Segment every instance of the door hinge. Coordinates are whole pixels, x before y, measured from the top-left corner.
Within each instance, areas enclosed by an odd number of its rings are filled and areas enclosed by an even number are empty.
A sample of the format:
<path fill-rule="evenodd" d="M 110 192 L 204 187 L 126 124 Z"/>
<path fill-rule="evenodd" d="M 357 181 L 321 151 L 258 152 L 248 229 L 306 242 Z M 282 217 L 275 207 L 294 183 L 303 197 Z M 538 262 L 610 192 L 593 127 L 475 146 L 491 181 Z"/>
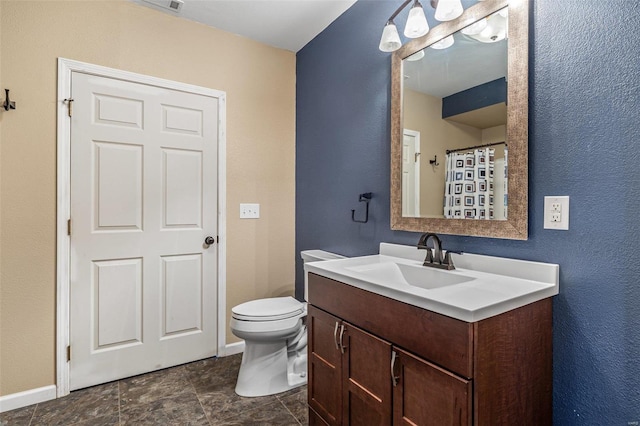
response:
<path fill-rule="evenodd" d="M 68 219 L 67 224 L 67 232 L 70 237 L 71 235 L 72 226 L 71 223 L 71 219 Z"/>
<path fill-rule="evenodd" d="M 68 116 L 71 117 L 72 117 L 72 111 L 74 99 L 72 98 L 68 98 L 63 100 L 63 102 L 67 104 L 68 108 Z"/>
<path fill-rule="evenodd" d="M 70 362 L 71 358 L 71 346 L 69 346 L 71 345 L 67 346 L 66 350 L 67 356 L 67 362 Z"/>

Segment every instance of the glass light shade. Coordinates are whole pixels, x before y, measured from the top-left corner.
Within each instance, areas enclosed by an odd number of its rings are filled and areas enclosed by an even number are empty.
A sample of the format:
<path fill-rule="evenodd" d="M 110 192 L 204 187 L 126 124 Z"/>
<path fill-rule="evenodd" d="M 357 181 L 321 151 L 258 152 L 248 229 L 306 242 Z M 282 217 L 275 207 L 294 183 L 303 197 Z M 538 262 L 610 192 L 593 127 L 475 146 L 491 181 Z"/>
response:
<path fill-rule="evenodd" d="M 396 27 L 393 22 L 388 22 L 384 27 L 382 35 L 379 46 L 379 50 L 386 52 L 392 52 L 400 48 L 402 44 Z"/>
<path fill-rule="evenodd" d="M 452 46 L 454 44 L 454 40 L 453 35 L 450 35 L 433 44 L 430 47 L 434 49 L 439 50 L 445 49 Z"/>
<path fill-rule="evenodd" d="M 469 34 L 470 37 L 484 43 L 494 43 L 503 40 L 507 37 L 508 29 L 508 20 L 499 11 L 487 18 L 487 25 L 481 32 L 474 34 Z"/>
<path fill-rule="evenodd" d="M 429 27 L 422 6 L 416 2 L 410 11 L 404 31 L 404 35 L 409 38 L 415 38 L 420 37 L 424 35 L 429 31 Z"/>
<path fill-rule="evenodd" d="M 463 12 L 463 7 L 460 0 L 439 0 L 435 13 L 434 18 L 439 21 L 449 21 L 454 19 L 460 16 Z"/>
<path fill-rule="evenodd" d="M 421 50 L 407 57 L 406 60 L 411 62 L 420 60 L 421 59 L 425 56 L 424 50 Z"/>
<path fill-rule="evenodd" d="M 478 34 L 487 27 L 487 20 L 486 18 L 482 18 L 482 19 L 462 29 L 461 32 L 466 35 L 473 35 Z"/>

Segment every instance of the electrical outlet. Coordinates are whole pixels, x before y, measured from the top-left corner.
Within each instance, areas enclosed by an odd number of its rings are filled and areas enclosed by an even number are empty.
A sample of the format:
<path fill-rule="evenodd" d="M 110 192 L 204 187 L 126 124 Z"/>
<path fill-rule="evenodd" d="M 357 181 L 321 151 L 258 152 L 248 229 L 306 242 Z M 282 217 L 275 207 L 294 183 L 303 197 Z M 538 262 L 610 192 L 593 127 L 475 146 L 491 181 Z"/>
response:
<path fill-rule="evenodd" d="M 256 219 L 260 217 L 260 204 L 254 204 L 240 203 L 240 219 Z"/>
<path fill-rule="evenodd" d="M 567 230 L 569 229 L 569 196 L 546 196 L 544 199 L 544 229 Z"/>

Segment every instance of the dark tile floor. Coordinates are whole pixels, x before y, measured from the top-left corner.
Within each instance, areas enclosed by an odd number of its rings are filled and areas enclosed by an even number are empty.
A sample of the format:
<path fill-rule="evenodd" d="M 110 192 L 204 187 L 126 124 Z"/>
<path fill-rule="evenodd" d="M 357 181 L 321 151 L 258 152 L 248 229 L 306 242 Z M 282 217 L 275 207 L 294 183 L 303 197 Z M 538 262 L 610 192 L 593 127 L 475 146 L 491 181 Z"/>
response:
<path fill-rule="evenodd" d="M 273 396 L 246 398 L 237 396 L 234 391 L 235 383 L 241 360 L 241 354 L 223 358 L 212 358 L 73 392 L 66 397 L 41 403 L 0 414 L 0 426 L 31 426 L 46 425 L 83 426 L 146 425 L 256 425 L 298 426 L 308 424 L 306 403 L 307 397 L 306 386 Z"/>

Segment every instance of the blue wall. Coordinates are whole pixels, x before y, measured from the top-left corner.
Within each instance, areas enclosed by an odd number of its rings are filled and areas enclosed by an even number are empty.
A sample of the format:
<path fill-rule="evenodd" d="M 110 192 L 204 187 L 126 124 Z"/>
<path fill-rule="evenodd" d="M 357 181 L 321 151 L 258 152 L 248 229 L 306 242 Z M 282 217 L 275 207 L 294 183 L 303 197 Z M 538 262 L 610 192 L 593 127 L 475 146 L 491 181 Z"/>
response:
<path fill-rule="evenodd" d="M 556 263 L 560 265 L 560 293 L 554 300 L 554 421 L 556 425 L 623 425 L 640 420 L 640 219 L 640 30 L 640 6 L 636 0 L 533 0 L 530 37 L 529 241 L 513 241 L 443 235 L 443 245 L 448 249 Z M 376 253 L 380 241 L 415 245 L 418 233 L 391 231 L 389 198 L 390 172 L 390 57 L 377 49 L 382 26 L 401 1 L 361 0 L 297 54 L 296 250 L 323 249 L 351 256 Z M 570 231 L 544 230 L 542 208 L 544 195 L 569 195 L 571 199 Z M 373 191 L 369 224 L 351 223 L 350 210 L 359 207 L 358 193 Z M 300 259 L 297 263 L 297 291 L 301 295 L 302 269 Z M 406 18 L 397 19 L 400 27 Z"/>

